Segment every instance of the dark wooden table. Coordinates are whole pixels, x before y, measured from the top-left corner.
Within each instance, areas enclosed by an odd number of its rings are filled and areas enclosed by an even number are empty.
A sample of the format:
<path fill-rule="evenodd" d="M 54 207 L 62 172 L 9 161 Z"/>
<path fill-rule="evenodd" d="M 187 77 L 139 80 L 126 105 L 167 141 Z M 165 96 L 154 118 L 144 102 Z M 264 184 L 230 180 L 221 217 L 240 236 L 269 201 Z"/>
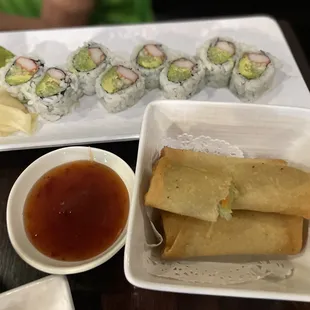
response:
<path fill-rule="evenodd" d="M 87 272 L 68 276 L 69 281 L 76 310 L 123 309 L 137 310 L 142 309 L 151 310 L 156 309 L 163 310 L 167 309 L 171 310 L 219 309 L 239 310 L 246 309 L 279 310 L 310 309 L 310 303 L 304 303 L 264 300 L 192 295 L 151 291 L 137 288 L 128 283 L 123 273 L 123 249 L 107 263 Z M 0 153 L 0 293 L 38 279 L 47 275 L 30 267 L 19 258 L 10 244 L 6 227 L 6 204 L 11 187 L 21 172 L 34 160 L 53 149 L 40 149 Z M 288 23 L 281 21 L 279 22 L 309 88 L 310 85 L 310 75 L 308 63 L 292 30 Z M 123 158 L 134 170 L 136 161 L 138 141 L 98 144 L 96 146 L 115 153 Z"/>

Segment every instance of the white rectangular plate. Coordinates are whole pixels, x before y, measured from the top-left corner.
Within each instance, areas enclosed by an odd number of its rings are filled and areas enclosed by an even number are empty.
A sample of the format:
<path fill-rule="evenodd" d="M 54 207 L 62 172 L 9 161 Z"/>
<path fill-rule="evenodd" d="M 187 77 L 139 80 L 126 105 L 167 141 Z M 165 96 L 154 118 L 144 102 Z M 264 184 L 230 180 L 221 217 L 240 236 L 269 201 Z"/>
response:
<path fill-rule="evenodd" d="M 11 310 L 15 309 L 30 310 L 74 310 L 74 307 L 68 283 L 66 277 L 60 276 L 48 276 L 41 279 L 22 286 L 4 293 L 0 294 L 0 310 Z"/>
<path fill-rule="evenodd" d="M 257 103 L 289 106 L 310 107 L 309 92 L 281 30 L 277 23 L 269 17 L 250 17 L 201 21 L 123 26 L 84 28 L 0 33 L 0 44 L 17 54 L 34 53 L 43 58 L 48 66 L 64 64 L 69 53 L 82 45 L 85 41 L 94 40 L 107 46 L 115 53 L 120 54 L 128 58 L 135 46 L 145 40 L 157 40 L 171 48 L 195 55 L 196 48 L 209 38 L 217 35 L 230 36 L 236 40 L 256 46 L 271 53 L 281 61 L 283 65 L 281 74 L 277 76 L 279 84 L 276 88 L 264 95 Z M 161 91 L 153 90 L 145 95 L 136 106 L 117 114 L 110 114 L 100 105 L 95 96 L 81 98 L 81 106 L 74 112 L 55 123 L 40 122 L 38 131 L 31 137 L 20 134 L 3 138 L 0 138 L 0 151 L 77 144 L 138 139 L 143 114 L 148 103 L 156 99 L 162 99 Z M 207 100 L 217 102 L 241 102 L 226 89 L 217 90 L 206 88 L 192 98 L 194 100 Z"/>
<path fill-rule="evenodd" d="M 143 266 L 143 257 L 145 241 L 144 225 L 142 212 L 144 197 L 147 191 L 151 174 L 151 167 L 155 152 L 165 138 L 176 138 L 184 133 L 197 137 L 202 135 L 225 141 L 232 145 L 239 147 L 246 157 L 275 158 L 281 158 L 295 165 L 310 167 L 310 109 L 252 104 L 236 104 L 215 102 L 174 101 L 165 101 L 152 102 L 147 108 L 142 125 L 132 203 L 129 216 L 124 262 L 125 275 L 129 282 L 138 287 L 162 291 L 170 291 L 184 293 L 272 299 L 305 301 L 310 302 L 310 244 L 308 239 L 304 249 L 301 254 L 287 258 L 294 264 L 294 274 L 285 280 L 275 281 L 262 279 L 257 281 L 224 286 L 216 284 L 209 284 L 193 283 L 150 275 Z"/>

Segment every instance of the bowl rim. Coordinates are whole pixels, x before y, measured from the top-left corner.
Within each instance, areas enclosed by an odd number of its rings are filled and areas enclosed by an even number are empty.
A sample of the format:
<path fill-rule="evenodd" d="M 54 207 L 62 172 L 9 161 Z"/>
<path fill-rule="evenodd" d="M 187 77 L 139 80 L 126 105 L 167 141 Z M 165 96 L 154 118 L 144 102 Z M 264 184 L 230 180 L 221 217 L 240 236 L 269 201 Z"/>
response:
<path fill-rule="evenodd" d="M 61 152 L 82 149 L 86 150 L 87 149 L 95 150 L 102 153 L 105 153 L 114 158 L 121 163 L 128 169 L 128 173 L 132 175 L 132 184 L 133 186 L 135 174 L 132 168 L 119 156 L 109 151 L 91 146 L 71 146 L 67 147 L 63 147 L 49 152 L 39 157 L 28 165 L 19 175 L 15 181 L 11 189 L 7 200 L 6 211 L 6 222 L 9 239 L 12 246 L 20 258 L 28 264 L 36 269 L 46 273 L 58 275 L 63 275 L 79 273 L 93 269 L 104 263 L 113 257 L 125 244 L 126 237 L 127 235 L 128 221 L 131 203 L 129 205 L 129 210 L 126 223 L 121 234 L 105 251 L 90 259 L 84 261 L 80 261 L 68 262 L 65 262 L 69 264 L 73 262 L 74 266 L 51 266 L 31 258 L 28 254 L 19 247 L 16 240 L 15 231 L 12 224 L 14 220 L 11 212 L 13 209 L 14 196 L 16 193 L 17 189 L 23 181 L 24 176 L 28 173 L 31 168 L 49 157 Z M 130 199 L 130 203 L 132 198 L 132 193 L 129 193 Z M 30 241 L 32 247 L 37 251 L 38 251 L 31 242 Z"/>

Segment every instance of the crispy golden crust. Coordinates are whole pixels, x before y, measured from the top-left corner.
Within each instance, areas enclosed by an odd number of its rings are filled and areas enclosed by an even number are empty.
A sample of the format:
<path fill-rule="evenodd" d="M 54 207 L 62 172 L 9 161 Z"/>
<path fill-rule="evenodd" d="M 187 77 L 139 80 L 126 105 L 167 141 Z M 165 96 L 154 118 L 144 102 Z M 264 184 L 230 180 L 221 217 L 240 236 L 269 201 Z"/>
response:
<path fill-rule="evenodd" d="M 210 221 L 216 221 L 218 217 L 218 205 L 220 201 L 228 196 L 232 180 L 229 174 L 221 172 L 221 169 L 214 169 L 213 165 L 204 170 L 199 170 L 194 168 L 176 164 L 166 157 L 162 157 L 156 164 L 153 173 L 149 189 L 145 196 L 145 205 L 155 208 Z"/>
<path fill-rule="evenodd" d="M 227 180 L 232 179 L 231 183 L 237 188 L 237 194 L 231 206 L 233 210 L 247 210 L 277 213 L 300 216 L 310 220 L 310 174 L 298 169 L 288 166 L 286 162 L 280 159 L 238 158 L 222 156 L 200 152 L 196 152 L 189 150 L 181 150 L 165 147 L 162 151 L 162 156 L 160 160 L 168 161 L 175 167 L 179 167 L 174 170 L 174 178 L 187 182 L 186 177 L 198 193 L 204 193 L 204 200 L 211 201 L 210 195 L 214 195 L 219 192 L 214 189 L 210 191 L 205 183 L 200 181 L 196 181 L 194 174 L 185 172 L 191 169 L 198 175 L 198 171 L 206 176 L 210 178 L 214 178 L 214 182 L 208 182 L 214 185 Z M 159 208 L 165 210 L 180 214 L 191 216 L 195 213 L 197 218 L 210 220 L 204 215 L 200 216 L 200 211 L 195 212 L 195 203 L 197 202 L 195 197 L 181 196 L 184 201 L 190 201 L 191 212 L 182 211 L 178 212 L 178 207 L 181 203 L 176 195 L 177 189 L 169 188 L 169 196 L 177 197 L 175 201 L 169 202 L 174 204 L 174 209 L 161 207 Z M 166 184 L 170 183 L 163 180 L 170 178 L 170 170 L 165 166 L 161 166 L 160 172 L 162 177 L 161 183 L 152 182 L 150 191 L 155 199 L 155 193 L 158 193 L 157 200 L 152 200 L 150 205 L 154 207 L 159 207 L 159 201 L 166 190 Z M 156 175 L 159 170 L 155 168 L 153 178 L 158 179 Z M 156 190 L 160 183 L 162 187 L 161 190 Z M 215 200 L 217 201 L 221 195 L 217 195 Z M 166 203 L 162 198 L 161 203 L 166 205 Z M 206 208 L 213 208 L 209 203 Z"/>
<path fill-rule="evenodd" d="M 302 250 L 303 217 L 290 216 L 278 214 L 247 211 L 235 211 L 233 218 L 229 221 L 219 218 L 217 222 L 213 223 L 171 213 L 162 211 L 161 214 L 165 236 L 165 246 L 162 255 L 163 258 L 176 259 L 183 259 L 197 257 L 223 255 L 292 255 L 297 254 Z"/>

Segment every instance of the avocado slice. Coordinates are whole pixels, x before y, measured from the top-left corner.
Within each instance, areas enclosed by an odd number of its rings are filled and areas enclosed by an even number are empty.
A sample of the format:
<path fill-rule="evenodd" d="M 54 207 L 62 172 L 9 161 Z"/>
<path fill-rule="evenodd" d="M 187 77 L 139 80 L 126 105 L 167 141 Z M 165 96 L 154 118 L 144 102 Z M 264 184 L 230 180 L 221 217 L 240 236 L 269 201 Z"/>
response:
<path fill-rule="evenodd" d="M 184 81 L 191 77 L 191 73 L 192 73 L 190 69 L 186 68 L 179 67 L 175 65 L 172 63 L 169 68 L 167 76 L 169 81 L 177 83 Z"/>
<path fill-rule="evenodd" d="M 48 97 L 53 96 L 57 94 L 61 91 L 59 80 L 56 79 L 52 77 L 47 73 L 44 76 L 37 85 L 36 88 L 36 92 L 37 96 L 44 98 L 44 97 Z"/>
<path fill-rule="evenodd" d="M 84 47 L 86 48 L 83 48 L 74 56 L 73 63 L 74 68 L 78 71 L 82 72 L 86 72 L 92 70 L 96 68 L 96 65 L 92 59 L 89 54 L 88 48 Z"/>
<path fill-rule="evenodd" d="M 231 57 L 230 53 L 222 50 L 217 47 L 214 46 L 209 48 L 207 53 L 208 55 L 208 57 L 211 61 L 212 62 L 217 65 L 220 64 L 222 64 L 228 61 Z"/>
<path fill-rule="evenodd" d="M 104 75 L 102 79 L 101 86 L 106 92 L 112 94 L 118 91 L 119 90 L 121 85 L 120 84 L 121 81 L 119 76 L 117 72 L 117 67 L 113 66 L 115 67 L 110 68 Z"/>
<path fill-rule="evenodd" d="M 153 69 L 158 67 L 162 65 L 163 63 L 163 59 L 162 57 L 158 57 L 149 55 L 139 55 L 137 59 L 137 63 L 142 67 L 146 68 L 147 69 Z"/>
<path fill-rule="evenodd" d="M 7 61 L 11 59 L 15 56 L 13 53 L 1 46 L 0 47 L 0 68 L 6 65 Z"/>
<path fill-rule="evenodd" d="M 265 64 L 261 64 L 255 63 L 250 60 L 247 55 L 245 55 L 240 59 L 238 69 L 241 75 L 248 79 L 256 79 L 260 77 L 265 70 L 266 69 L 266 65 Z"/>
<path fill-rule="evenodd" d="M 33 74 L 30 72 L 17 65 L 14 64 L 7 73 L 5 77 L 5 81 L 10 85 L 12 86 L 16 86 L 27 82 L 32 78 Z"/>

